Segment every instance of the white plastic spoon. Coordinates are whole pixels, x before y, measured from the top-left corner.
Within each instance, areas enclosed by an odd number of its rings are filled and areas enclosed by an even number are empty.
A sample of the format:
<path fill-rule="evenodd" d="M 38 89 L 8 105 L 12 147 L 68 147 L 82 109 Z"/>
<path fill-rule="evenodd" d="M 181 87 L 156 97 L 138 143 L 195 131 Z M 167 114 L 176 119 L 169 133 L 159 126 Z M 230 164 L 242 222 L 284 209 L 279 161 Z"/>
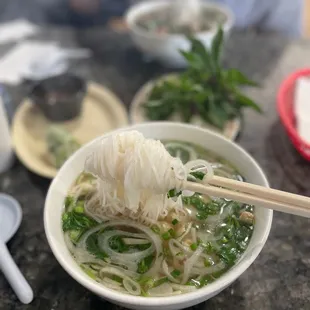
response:
<path fill-rule="evenodd" d="M 33 298 L 33 292 L 31 288 L 26 280 L 18 268 L 8 250 L 6 244 L 9 240 L 15 233 L 19 227 L 21 222 L 22 216 L 22 212 L 21 208 L 19 204 L 15 199 L 8 195 L 0 194 L 0 268 L 10 284 L 19 299 L 22 303 L 27 304 L 31 302 Z"/>

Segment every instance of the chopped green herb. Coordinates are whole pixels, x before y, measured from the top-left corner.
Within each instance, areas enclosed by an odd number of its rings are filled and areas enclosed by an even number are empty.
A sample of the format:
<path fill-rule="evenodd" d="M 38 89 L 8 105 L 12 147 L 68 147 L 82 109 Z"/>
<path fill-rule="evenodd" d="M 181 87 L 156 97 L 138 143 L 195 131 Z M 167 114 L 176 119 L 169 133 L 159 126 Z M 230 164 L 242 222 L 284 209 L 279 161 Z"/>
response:
<path fill-rule="evenodd" d="M 96 275 L 94 271 L 90 268 L 85 265 L 81 264 L 83 265 L 80 265 L 81 269 L 90 277 L 95 280 L 96 279 Z"/>
<path fill-rule="evenodd" d="M 73 230 L 69 231 L 69 236 L 71 240 L 73 243 L 77 243 L 81 236 L 82 236 L 83 232 L 82 230 Z"/>
<path fill-rule="evenodd" d="M 166 277 L 164 277 L 155 281 L 153 287 L 156 287 L 161 285 L 167 282 L 168 282 L 168 278 Z"/>
<path fill-rule="evenodd" d="M 194 207 L 198 210 L 196 217 L 200 220 L 204 220 L 207 219 L 209 215 L 214 215 L 218 214 L 221 208 L 223 203 L 221 204 L 217 202 L 213 201 L 206 203 L 199 194 L 197 194 L 197 193 L 190 197 L 183 197 L 183 202 L 188 205 L 192 205 Z"/>
<path fill-rule="evenodd" d="M 167 240 L 169 240 L 171 237 L 170 233 L 168 232 L 170 231 L 163 233 L 162 235 L 162 239 Z"/>
<path fill-rule="evenodd" d="M 177 225 L 179 222 L 177 219 L 173 219 L 172 222 L 173 225 Z"/>
<path fill-rule="evenodd" d="M 192 243 L 190 246 L 190 247 L 194 252 L 198 247 L 197 243 Z"/>
<path fill-rule="evenodd" d="M 178 270 L 176 269 L 174 270 L 170 273 L 172 277 L 176 278 L 180 276 L 181 274 L 182 273 Z"/>
<path fill-rule="evenodd" d="M 119 283 L 122 283 L 123 281 L 124 280 L 120 277 L 115 275 L 112 275 L 111 279 Z"/>
<path fill-rule="evenodd" d="M 205 175 L 205 173 L 200 171 L 196 171 L 198 172 L 191 172 L 190 174 L 196 178 L 196 179 L 203 180 L 203 179 Z"/>
<path fill-rule="evenodd" d="M 200 281 L 200 286 L 198 287 L 202 287 L 213 282 L 214 281 L 214 277 L 213 279 L 212 275 L 207 275 L 203 277 L 202 278 Z"/>
<path fill-rule="evenodd" d="M 75 207 L 74 208 L 74 212 L 83 214 L 84 212 L 84 201 L 78 201 Z"/>
<path fill-rule="evenodd" d="M 209 259 L 205 259 L 204 264 L 205 267 L 209 267 L 213 265 Z"/>
<path fill-rule="evenodd" d="M 123 237 L 118 236 L 114 236 L 109 239 L 109 246 L 115 251 L 120 253 L 127 252 L 129 248 L 128 245 L 125 244 L 122 238 Z"/>
<path fill-rule="evenodd" d="M 181 191 L 177 192 L 176 189 L 173 189 L 169 191 L 167 195 L 169 199 L 170 198 L 179 196 L 182 192 Z"/>
<path fill-rule="evenodd" d="M 137 250 L 142 251 L 148 249 L 151 245 L 151 243 L 146 243 L 148 244 L 144 244 L 130 245 L 129 248 L 139 249 Z"/>
<path fill-rule="evenodd" d="M 168 230 L 169 233 L 172 238 L 174 238 L 176 234 L 175 230 L 173 230 L 172 228 Z"/>
<path fill-rule="evenodd" d="M 158 235 L 160 233 L 160 229 L 157 225 L 153 225 L 151 228 L 153 232 L 157 233 Z"/>
<path fill-rule="evenodd" d="M 149 255 L 151 256 L 148 256 L 143 259 L 138 263 L 138 267 L 137 272 L 141 274 L 145 273 L 150 269 L 154 259 L 154 255 Z"/>
<path fill-rule="evenodd" d="M 94 233 L 87 238 L 86 242 L 86 246 L 87 250 L 97 258 L 103 260 L 109 256 L 99 248 L 98 241 L 98 235 L 95 233 Z"/>
<path fill-rule="evenodd" d="M 97 225 L 98 224 L 96 221 L 89 217 L 84 214 L 78 213 L 74 211 L 70 211 L 68 212 L 63 214 L 62 219 L 62 227 L 64 232 L 71 230 L 85 230 L 93 227 Z"/>
<path fill-rule="evenodd" d="M 73 197 L 68 195 L 67 197 L 66 195 L 65 202 L 65 207 L 66 211 L 69 211 L 69 208 L 72 207 L 70 206 L 74 204 L 74 199 Z"/>
<path fill-rule="evenodd" d="M 221 242 L 225 244 L 226 242 L 227 244 L 229 240 L 224 236 L 221 240 Z"/>

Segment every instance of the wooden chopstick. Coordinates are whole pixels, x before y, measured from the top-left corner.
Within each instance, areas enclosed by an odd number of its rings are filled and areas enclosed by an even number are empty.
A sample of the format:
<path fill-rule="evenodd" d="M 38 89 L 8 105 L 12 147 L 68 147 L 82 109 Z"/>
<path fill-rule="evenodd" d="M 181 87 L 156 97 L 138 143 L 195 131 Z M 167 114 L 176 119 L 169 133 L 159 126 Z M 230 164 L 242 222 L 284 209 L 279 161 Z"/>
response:
<path fill-rule="evenodd" d="M 303 207 L 310 208 L 310 198 L 308 197 L 290 193 L 257 185 L 249 183 L 222 177 L 215 176 L 209 180 L 208 184 L 226 188 L 227 189 L 236 190 L 244 193 L 249 194 L 266 199 L 270 199 L 275 201 L 298 206 Z"/>
<path fill-rule="evenodd" d="M 184 189 L 191 191 L 216 197 L 229 199 L 243 203 L 261 207 L 263 207 L 286 213 L 292 214 L 305 217 L 310 218 L 310 198 L 304 197 L 309 199 L 307 203 L 302 206 L 291 203 L 281 201 L 273 200 L 264 196 L 264 189 L 270 189 L 265 187 L 257 186 L 261 189 L 257 197 L 254 192 L 255 191 L 251 191 L 255 194 L 250 194 L 240 192 L 233 190 L 202 184 L 201 183 L 187 182 Z M 282 193 L 281 191 L 278 192 Z"/>

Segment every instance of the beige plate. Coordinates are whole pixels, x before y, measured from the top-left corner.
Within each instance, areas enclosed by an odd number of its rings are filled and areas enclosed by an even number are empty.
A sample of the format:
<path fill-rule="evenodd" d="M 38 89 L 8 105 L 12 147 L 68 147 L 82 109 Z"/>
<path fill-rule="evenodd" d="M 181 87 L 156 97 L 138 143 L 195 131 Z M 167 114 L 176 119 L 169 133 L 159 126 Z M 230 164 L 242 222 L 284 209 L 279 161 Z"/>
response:
<path fill-rule="evenodd" d="M 132 123 L 142 123 L 148 121 L 147 117 L 145 115 L 143 110 L 142 105 L 147 99 L 152 89 L 156 83 L 169 79 L 172 79 L 176 77 L 176 74 L 167 74 L 156 80 L 151 81 L 142 86 L 135 96 L 131 104 L 130 111 L 130 119 Z M 191 121 L 192 124 L 213 130 L 214 131 L 219 132 L 229 139 L 235 140 L 240 130 L 241 124 L 240 119 L 235 119 L 231 121 L 228 121 L 225 127 L 222 132 L 221 132 L 216 128 L 202 120 L 199 116 L 194 116 Z M 179 122 L 181 121 L 179 115 L 175 115 L 169 120 Z"/>
<path fill-rule="evenodd" d="M 37 106 L 35 106 L 27 99 L 21 103 L 16 112 L 13 120 L 12 131 L 13 141 L 16 153 L 21 162 L 30 170 L 39 175 L 49 178 L 53 178 L 57 174 L 57 169 L 53 166 L 52 161 L 48 152 L 45 139 L 47 127 L 52 123 L 45 118 Z M 95 83 L 92 82 L 88 84 L 88 90 L 83 103 L 83 109 L 81 114 L 78 118 L 59 124 L 70 131 L 80 144 L 84 144 L 98 136 L 117 128 L 125 126 L 129 123 L 126 111 L 121 101 L 109 90 Z"/>

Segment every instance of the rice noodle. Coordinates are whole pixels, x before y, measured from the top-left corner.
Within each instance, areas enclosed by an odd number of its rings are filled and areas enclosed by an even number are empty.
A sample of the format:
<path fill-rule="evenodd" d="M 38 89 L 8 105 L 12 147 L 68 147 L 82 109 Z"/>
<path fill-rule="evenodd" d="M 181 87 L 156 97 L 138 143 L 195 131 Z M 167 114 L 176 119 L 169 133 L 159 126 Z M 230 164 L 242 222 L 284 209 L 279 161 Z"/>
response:
<path fill-rule="evenodd" d="M 180 159 L 172 157 L 167 151 L 164 145 L 159 141 L 144 138 L 142 134 L 136 131 L 129 131 L 112 135 L 99 140 L 94 147 L 93 151 L 88 157 L 85 164 L 85 170 L 97 176 L 97 190 L 93 196 L 91 202 L 86 207 L 88 213 L 93 213 L 97 220 L 98 217 L 102 219 L 122 216 L 132 218 L 141 222 L 146 219 L 158 221 L 159 217 L 165 217 L 169 211 L 174 210 L 178 211 L 182 209 L 182 204 L 181 199 L 174 200 L 167 197 L 166 193 L 171 189 L 181 190 L 188 177 L 191 172 L 200 171 L 206 172 L 207 178 L 212 177 L 213 172 L 212 168 L 208 162 L 196 159 L 191 161 L 184 165 Z M 193 151 L 189 146 L 184 148 L 188 148 L 192 158 L 194 158 Z"/>
<path fill-rule="evenodd" d="M 130 294 L 138 296 L 141 295 L 141 287 L 139 283 L 129 278 L 124 278 L 123 283 L 124 288 L 125 288 Z"/>

